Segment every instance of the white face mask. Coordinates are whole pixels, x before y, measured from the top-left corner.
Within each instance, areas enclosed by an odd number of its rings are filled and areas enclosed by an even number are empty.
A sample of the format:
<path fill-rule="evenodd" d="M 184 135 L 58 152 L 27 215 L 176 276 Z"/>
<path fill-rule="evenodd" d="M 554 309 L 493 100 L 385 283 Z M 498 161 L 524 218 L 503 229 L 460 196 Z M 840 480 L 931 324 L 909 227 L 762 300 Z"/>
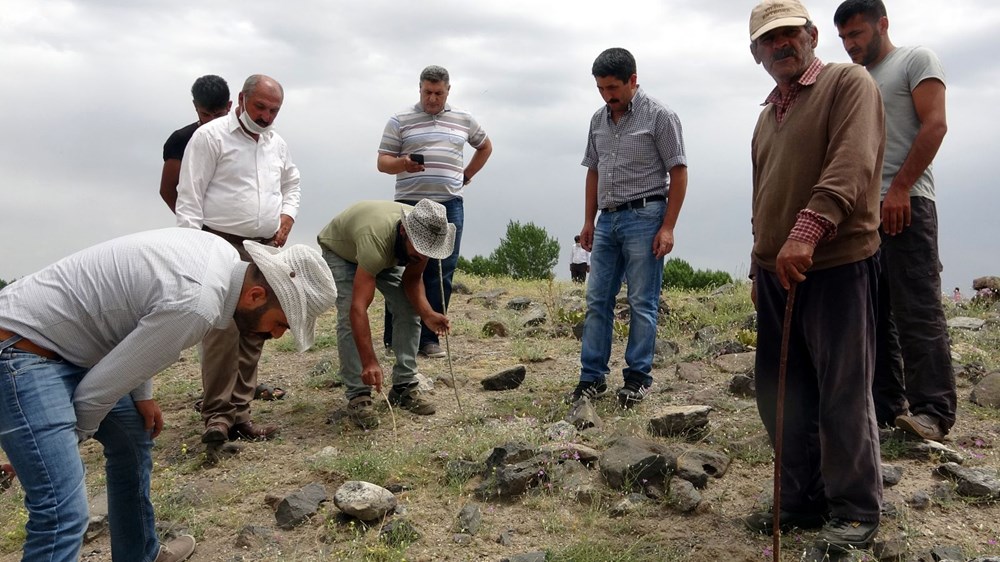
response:
<path fill-rule="evenodd" d="M 261 135 L 270 130 L 271 124 L 265 127 L 261 126 L 251 119 L 244 106 L 240 112 L 239 119 L 243 126 L 252 134 Z"/>

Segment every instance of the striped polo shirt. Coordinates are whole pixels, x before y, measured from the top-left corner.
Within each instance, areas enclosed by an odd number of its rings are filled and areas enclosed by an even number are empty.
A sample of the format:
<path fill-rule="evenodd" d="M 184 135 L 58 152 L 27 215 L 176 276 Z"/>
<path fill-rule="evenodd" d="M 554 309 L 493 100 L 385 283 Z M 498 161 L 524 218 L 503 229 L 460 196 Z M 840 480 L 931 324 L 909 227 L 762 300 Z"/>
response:
<path fill-rule="evenodd" d="M 397 156 L 412 154 L 423 154 L 425 158 L 425 171 L 414 173 L 403 172 L 396 175 L 395 200 L 417 200 L 425 198 L 441 202 L 462 196 L 464 169 L 463 150 L 466 143 L 477 149 L 487 140 L 487 134 L 471 114 L 448 105 L 436 115 L 426 113 L 419 102 L 413 106 L 392 116 L 386 126 L 382 136 L 379 153 Z"/>

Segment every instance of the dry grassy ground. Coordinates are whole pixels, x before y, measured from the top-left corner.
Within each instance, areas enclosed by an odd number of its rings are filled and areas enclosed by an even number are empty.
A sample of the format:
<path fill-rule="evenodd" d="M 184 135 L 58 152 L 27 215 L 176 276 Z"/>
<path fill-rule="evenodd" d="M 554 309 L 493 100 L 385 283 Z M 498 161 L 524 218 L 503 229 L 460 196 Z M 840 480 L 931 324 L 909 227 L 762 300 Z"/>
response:
<path fill-rule="evenodd" d="M 751 309 L 745 285 L 718 295 L 671 292 L 665 295 L 672 313 L 661 319 L 661 337 L 679 343 L 680 354 L 654 372 L 657 390 L 637 411 L 619 412 L 612 399 L 597 403 L 607 427 L 578 439 L 600 450 L 614 435 L 626 433 L 649 437 L 645 430 L 649 417 L 664 405 L 707 404 L 713 407 L 710 430 L 700 444 L 734 455 L 730 471 L 703 490 L 704 502 L 692 515 L 679 515 L 667 505 L 652 503 L 638 514 L 612 519 L 606 509 L 623 494 L 610 489 L 600 504 L 581 505 L 553 490 L 541 489 L 514 501 L 483 503 L 483 527 L 468 545 L 455 544 L 452 527 L 457 513 L 471 498 L 471 483 L 446 475 L 445 464 L 450 459 L 483 460 L 493 447 L 512 440 L 544 443 L 544 429 L 567 412 L 560 398 L 577 380 L 579 345 L 566 328 L 532 334 L 515 323 L 521 314 L 504 308 L 510 297 L 525 296 L 548 310 L 547 331 L 577 317 L 571 311 L 577 285 L 461 279 L 474 293 L 505 288 L 495 310 L 460 295 L 453 297 L 450 345 L 455 375 L 468 381 L 459 390 L 465 415 L 458 410 L 452 390 L 439 384 L 433 394 L 438 414 L 424 418 L 395 411 L 395 428 L 383 403 L 381 428 L 362 432 L 344 420 L 327 423 L 332 413 L 345 405 L 342 388 L 329 387 L 335 371 L 316 373 L 313 367 L 326 360 L 336 363 L 333 313 L 322 318 L 317 348 L 305 354 L 292 353 L 289 341 L 270 342 L 262 360 L 260 378 L 289 391 L 284 401 L 254 402 L 255 421 L 281 424 L 282 436 L 273 442 L 244 444 L 241 455 L 212 466 L 204 463 L 200 416 L 190 407 L 201 391 L 196 352 L 188 351 L 180 362 L 156 378 L 158 395 L 168 426 L 157 440 L 152 490 L 159 520 L 189 531 L 200 541 L 192 561 L 282 560 L 457 561 L 494 561 L 517 553 L 545 549 L 550 560 L 693 561 L 770 560 L 770 537 L 751 536 L 742 527 L 741 518 L 754 509 L 772 473 L 771 454 L 752 399 L 736 398 L 726 390 L 731 376 L 712 366 L 707 344 L 694 339 L 695 330 L 716 325 L 719 339 L 748 339 L 743 329 Z M 995 503 L 973 505 L 961 499 L 938 500 L 925 509 L 909 508 L 904 501 L 916 491 L 929 490 L 941 480 L 931 474 L 938 460 L 906 456 L 902 443 L 893 439 L 883 447 L 883 460 L 904 468 L 903 482 L 885 492 L 900 514 L 883 518 L 880 538 L 904 538 L 913 556 L 936 545 L 959 545 L 967 557 L 1000 553 L 1000 507 Z M 404 547 L 390 547 L 378 539 L 378 529 L 342 522 L 331 500 L 310 522 L 290 531 L 276 530 L 273 512 L 264 499 L 269 494 L 284 495 L 314 481 L 325 485 L 330 498 L 341 483 L 352 478 L 408 487 L 397 497 L 423 538 Z M 1000 411 L 976 407 L 969 402 L 970 381 L 959 378 L 960 412 L 950 445 L 967 456 L 966 466 L 1000 467 L 995 446 L 1000 440 Z M 18 560 L 25 516 L 19 489 L 0 494 L 0 561 Z M 954 350 L 962 362 L 979 362 L 990 370 L 998 369 L 998 329 L 995 324 L 979 332 L 954 333 Z M 486 376 L 522 362 L 529 367 L 524 385 L 513 391 L 485 392 L 478 382 Z M 92 496 L 104 488 L 101 446 L 92 441 L 82 446 Z M 274 542 L 245 550 L 234 546 L 239 531 L 248 524 L 275 528 Z M 795 560 L 813 534 L 799 533 L 784 537 L 784 560 Z M 111 560 L 107 536 L 84 546 L 85 561 Z M 420 359 L 420 371 L 433 379 L 449 373 L 446 359 Z M 703 375 L 686 381 L 678 377 L 674 362 L 704 362 Z M 481 327 L 488 319 L 505 321 L 512 334 L 501 338 L 482 336 Z M 615 342 L 610 384 L 618 383 L 623 342 Z M 339 450 L 333 459 L 313 462 L 309 457 L 329 445 Z M 513 543 L 502 547 L 496 540 L 504 530 L 513 530 Z M 984 318 L 996 313 L 984 308 L 961 313 Z M 382 314 L 374 307 L 370 318 L 379 334 Z"/>

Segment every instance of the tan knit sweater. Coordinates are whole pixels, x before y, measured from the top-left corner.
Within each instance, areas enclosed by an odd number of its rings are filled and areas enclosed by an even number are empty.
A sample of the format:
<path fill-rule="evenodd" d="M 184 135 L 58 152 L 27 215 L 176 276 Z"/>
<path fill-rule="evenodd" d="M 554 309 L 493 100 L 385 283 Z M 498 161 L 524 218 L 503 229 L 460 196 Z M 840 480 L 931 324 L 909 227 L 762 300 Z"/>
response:
<path fill-rule="evenodd" d="M 752 220 L 754 237 L 753 260 L 757 266 L 774 272 L 776 258 L 795 222 L 797 213 L 805 208 L 815 211 L 837 226 L 836 236 L 817 245 L 813 258 L 813 271 L 859 261 L 875 254 L 880 242 L 878 232 L 881 171 L 885 146 L 884 106 L 877 85 L 862 66 L 851 64 L 826 64 L 814 84 L 805 87 L 780 125 L 776 122 L 773 105 L 766 106 L 760 115 L 752 140 L 753 187 Z"/>

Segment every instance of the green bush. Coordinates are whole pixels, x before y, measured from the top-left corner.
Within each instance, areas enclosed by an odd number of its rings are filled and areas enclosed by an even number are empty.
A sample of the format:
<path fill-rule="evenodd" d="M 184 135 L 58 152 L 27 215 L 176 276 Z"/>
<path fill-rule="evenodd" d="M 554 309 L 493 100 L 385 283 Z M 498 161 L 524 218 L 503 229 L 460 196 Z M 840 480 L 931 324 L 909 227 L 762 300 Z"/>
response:
<path fill-rule="evenodd" d="M 669 258 L 664 265 L 663 282 L 663 288 L 684 289 L 695 290 L 718 287 L 733 282 L 731 275 L 727 272 L 716 270 L 694 270 L 692 266 L 682 259 L 676 258 Z"/>
<path fill-rule="evenodd" d="M 478 255 L 469 260 L 460 256 L 456 268 L 464 272 L 481 277 L 495 277 L 508 276 L 514 279 L 548 279 L 552 277 L 552 271 L 558 261 L 559 251 L 558 241 L 548 235 L 544 228 L 528 223 L 523 225 L 515 221 L 509 221 L 506 236 L 501 240 L 499 245 L 488 258 Z"/>
<path fill-rule="evenodd" d="M 469 260 L 459 255 L 456 269 L 475 276 L 484 277 L 498 277 L 504 275 L 498 265 L 489 258 L 478 255 Z"/>

